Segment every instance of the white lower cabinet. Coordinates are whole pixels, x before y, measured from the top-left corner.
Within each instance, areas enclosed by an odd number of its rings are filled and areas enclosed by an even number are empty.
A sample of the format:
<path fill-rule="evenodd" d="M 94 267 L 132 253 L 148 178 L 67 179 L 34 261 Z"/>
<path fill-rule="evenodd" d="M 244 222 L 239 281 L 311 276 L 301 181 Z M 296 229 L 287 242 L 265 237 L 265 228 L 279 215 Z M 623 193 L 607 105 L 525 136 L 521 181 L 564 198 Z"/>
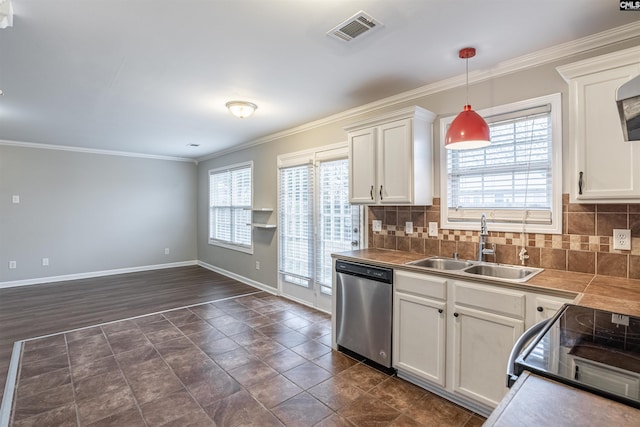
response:
<path fill-rule="evenodd" d="M 640 395 L 640 377 L 637 373 L 602 364 L 577 357 L 568 356 L 569 360 L 567 364 L 573 372 L 575 380 L 587 385 L 619 395 L 633 399 L 637 399 Z"/>
<path fill-rule="evenodd" d="M 451 373 L 453 380 L 452 388 L 454 393 L 464 396 L 489 407 L 495 407 L 507 392 L 505 377 L 509 354 L 518 337 L 524 332 L 526 308 L 526 297 L 524 292 L 511 290 L 484 284 L 462 281 L 453 281 L 453 325 L 450 335 L 453 344 L 451 348 L 453 363 Z"/>
<path fill-rule="evenodd" d="M 453 364 L 452 368 L 453 380 L 453 391 L 490 407 L 495 407 L 507 392 L 505 376 L 508 359 L 511 350 L 518 338 L 524 331 L 524 321 L 520 319 L 515 319 L 485 311 L 456 306 L 454 311 L 453 344 Z"/>
<path fill-rule="evenodd" d="M 445 316 L 444 311 L 446 307 L 445 302 L 437 301 L 408 294 L 396 292 L 394 298 L 394 341 L 393 354 L 397 356 L 394 361 L 395 369 L 401 369 L 441 386 L 445 386 Z M 414 337 L 411 339 L 398 339 L 401 337 Z"/>
<path fill-rule="evenodd" d="M 506 381 L 506 366 L 511 349 L 525 329 L 543 318 L 550 317 L 565 303 L 571 303 L 573 298 L 550 296 L 536 292 L 524 291 L 482 283 L 454 280 L 439 276 L 400 270 L 395 270 L 394 286 L 393 365 L 398 371 L 398 375 L 481 414 L 488 415 L 497 405 L 507 392 Z"/>
<path fill-rule="evenodd" d="M 527 316 L 526 329 L 541 321 L 551 319 L 564 304 L 573 302 L 573 298 L 566 298 L 554 296 L 543 295 L 531 293 L 527 299 Z"/>

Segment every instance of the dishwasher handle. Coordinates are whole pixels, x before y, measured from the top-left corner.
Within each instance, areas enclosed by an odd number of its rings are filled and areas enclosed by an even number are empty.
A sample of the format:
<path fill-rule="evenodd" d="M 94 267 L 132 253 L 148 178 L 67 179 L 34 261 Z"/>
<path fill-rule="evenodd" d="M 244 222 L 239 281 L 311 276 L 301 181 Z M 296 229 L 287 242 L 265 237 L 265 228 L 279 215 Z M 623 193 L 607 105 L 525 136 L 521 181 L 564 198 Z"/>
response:
<path fill-rule="evenodd" d="M 513 385 L 518 378 L 519 372 L 516 375 L 516 360 L 522 351 L 529 342 L 532 339 L 542 331 L 551 319 L 545 319 L 537 323 L 527 330 L 519 337 L 511 351 L 508 362 L 507 367 L 506 383 L 509 388 Z"/>

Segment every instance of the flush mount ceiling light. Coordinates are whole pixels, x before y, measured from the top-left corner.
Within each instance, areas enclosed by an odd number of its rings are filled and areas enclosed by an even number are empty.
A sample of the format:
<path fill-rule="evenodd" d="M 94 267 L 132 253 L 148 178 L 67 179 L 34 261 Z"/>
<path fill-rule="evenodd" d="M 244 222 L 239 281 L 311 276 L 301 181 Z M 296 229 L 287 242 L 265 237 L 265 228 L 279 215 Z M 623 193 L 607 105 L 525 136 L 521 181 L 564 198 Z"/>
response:
<path fill-rule="evenodd" d="M 466 104 L 463 110 L 453 121 L 450 125 L 445 138 L 445 148 L 450 149 L 472 149 L 485 147 L 490 145 L 490 132 L 489 127 L 482 117 L 474 111 L 468 101 L 468 59 L 474 57 L 476 52 L 474 47 L 463 48 L 459 52 L 459 57 L 466 60 Z"/>
<path fill-rule="evenodd" d="M 11 0 L 0 0 L 0 29 L 5 29 L 3 28 L 11 27 L 13 23 L 13 11 L 12 7 Z"/>
<path fill-rule="evenodd" d="M 254 113 L 257 108 L 256 104 L 244 101 L 230 101 L 225 104 L 226 106 L 233 115 L 239 118 L 245 118 L 250 116 Z"/>

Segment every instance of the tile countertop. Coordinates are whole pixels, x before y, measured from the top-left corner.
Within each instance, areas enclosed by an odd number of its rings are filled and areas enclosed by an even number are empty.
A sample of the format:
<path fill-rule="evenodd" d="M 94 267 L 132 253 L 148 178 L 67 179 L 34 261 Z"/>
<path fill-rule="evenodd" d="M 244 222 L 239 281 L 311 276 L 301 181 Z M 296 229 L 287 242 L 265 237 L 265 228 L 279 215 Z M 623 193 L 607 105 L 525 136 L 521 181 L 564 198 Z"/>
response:
<path fill-rule="evenodd" d="M 526 290 L 542 290 L 567 296 L 572 295 L 576 296 L 575 304 L 635 316 L 640 316 L 640 280 L 629 279 L 557 270 L 546 270 L 523 283 L 519 283 L 504 281 L 498 281 L 489 278 L 485 279 L 479 277 L 476 281 L 483 281 L 488 283 Z M 422 254 L 380 249 L 364 249 L 333 254 L 331 257 L 355 261 L 373 263 L 379 265 L 402 269 L 452 277 L 456 277 L 455 273 L 441 271 L 406 265 L 404 263 L 428 257 Z M 468 276 L 461 279 L 468 280 Z"/>
<path fill-rule="evenodd" d="M 589 426 L 627 426 L 636 425 L 640 419 L 640 410 L 545 378 L 540 377 L 525 371 L 484 424 L 485 427 L 517 426 L 524 427 L 553 426 L 558 427 Z"/>

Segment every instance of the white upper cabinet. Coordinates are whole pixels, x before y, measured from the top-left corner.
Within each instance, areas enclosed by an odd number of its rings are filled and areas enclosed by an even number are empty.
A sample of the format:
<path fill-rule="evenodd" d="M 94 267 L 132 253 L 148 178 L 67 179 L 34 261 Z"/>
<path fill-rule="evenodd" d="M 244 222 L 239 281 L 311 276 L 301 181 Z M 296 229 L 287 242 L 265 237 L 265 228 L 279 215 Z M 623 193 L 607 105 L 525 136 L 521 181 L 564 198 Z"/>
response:
<path fill-rule="evenodd" d="M 349 145 L 350 202 L 356 204 L 388 204 L 393 205 L 404 204 L 431 205 L 433 197 L 432 126 L 436 114 L 419 107 L 412 107 L 356 123 L 346 128 Z"/>
<path fill-rule="evenodd" d="M 376 128 L 367 128 L 349 133 L 348 139 L 349 143 L 349 195 L 351 203 L 375 203 L 375 198 L 374 193 L 376 185 Z"/>
<path fill-rule="evenodd" d="M 623 84 L 640 74 L 640 46 L 558 67 L 558 71 L 569 84 L 571 182 L 570 196 L 572 202 L 595 203 L 613 203 L 636 202 L 640 199 L 640 142 L 624 142 L 621 121 L 618 113 L 616 101 L 616 91 Z"/>

